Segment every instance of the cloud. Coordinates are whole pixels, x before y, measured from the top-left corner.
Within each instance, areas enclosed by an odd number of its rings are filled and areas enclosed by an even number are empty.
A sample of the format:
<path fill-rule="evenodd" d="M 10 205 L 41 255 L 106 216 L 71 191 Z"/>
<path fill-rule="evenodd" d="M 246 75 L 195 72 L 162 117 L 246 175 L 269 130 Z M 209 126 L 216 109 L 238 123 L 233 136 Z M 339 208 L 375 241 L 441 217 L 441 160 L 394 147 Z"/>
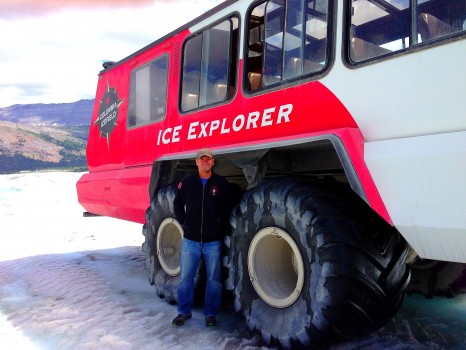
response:
<path fill-rule="evenodd" d="M 168 2 L 168 0 L 39 0 L 18 0 L 14 1 L 8 0 L 0 0 L 0 18 L 11 19 L 21 17 L 38 16 L 67 9 L 83 9 L 87 10 L 91 9 L 108 8 L 116 9 L 119 8 L 131 8 L 148 6 L 155 3 L 160 2 L 158 3 Z"/>
<path fill-rule="evenodd" d="M 137 2 L 139 7 L 125 7 L 130 1 L 121 1 L 118 8 L 86 8 L 91 0 L 73 2 L 83 5 L 79 8 L 69 8 L 64 5 L 58 10 L 40 15 L 19 17 L 13 20 L 2 19 L 0 9 L 0 32 L 2 36 L 0 42 L 0 108 L 16 104 L 73 102 L 83 98 L 92 98 L 95 92 L 98 74 L 102 69 L 102 61 L 117 61 L 124 58 L 154 41 L 216 5 L 221 0 L 198 0 L 152 1 L 150 5 L 144 7 L 142 1 Z M 27 0 L 17 3 L 21 5 L 37 1 Z M 0 7 L 5 5 L 5 0 L 0 0 Z M 46 0 L 44 3 L 50 4 L 55 1 Z M 67 4 L 74 3 L 69 1 L 58 1 Z M 28 89 L 35 86 L 44 88 Z"/>
<path fill-rule="evenodd" d="M 14 85 L 15 87 L 21 95 L 26 96 L 32 94 L 41 94 L 45 92 L 48 88 L 47 84 L 33 83 L 19 83 L 21 84 L 16 84 Z M 0 90 L 4 89 L 8 89 L 12 87 L 12 85 L 2 84 L 0 84 Z"/>
<path fill-rule="evenodd" d="M 30 99 L 31 96 L 38 96 L 47 97 L 51 95 L 51 87 L 44 83 L 26 82 L 21 83 L 9 84 L 0 84 L 0 103 L 0 107 L 6 107 L 15 104 L 20 104 L 33 102 Z M 3 100 L 7 101 L 11 99 L 14 102 L 5 104 L 1 102 Z M 76 98 L 73 100 L 77 100 L 81 98 Z"/>

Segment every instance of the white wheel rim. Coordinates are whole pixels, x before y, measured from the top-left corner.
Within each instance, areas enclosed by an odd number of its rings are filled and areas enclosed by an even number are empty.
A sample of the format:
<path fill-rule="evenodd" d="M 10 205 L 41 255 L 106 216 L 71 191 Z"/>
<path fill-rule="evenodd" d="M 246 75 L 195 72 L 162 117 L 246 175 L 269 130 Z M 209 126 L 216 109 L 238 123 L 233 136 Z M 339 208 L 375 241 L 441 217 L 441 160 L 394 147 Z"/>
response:
<path fill-rule="evenodd" d="M 180 266 L 181 246 L 183 234 L 183 229 L 177 220 L 173 218 L 166 218 L 159 226 L 157 237 L 157 255 L 160 263 L 164 271 L 171 276 L 177 276 L 180 272 Z"/>
<path fill-rule="evenodd" d="M 263 301 L 272 306 L 278 308 L 284 308 L 293 304 L 300 297 L 304 283 L 304 265 L 302 256 L 296 243 L 290 235 L 280 228 L 274 227 L 268 227 L 261 230 L 255 235 L 250 244 L 248 254 L 248 271 L 252 284 L 256 291 Z"/>

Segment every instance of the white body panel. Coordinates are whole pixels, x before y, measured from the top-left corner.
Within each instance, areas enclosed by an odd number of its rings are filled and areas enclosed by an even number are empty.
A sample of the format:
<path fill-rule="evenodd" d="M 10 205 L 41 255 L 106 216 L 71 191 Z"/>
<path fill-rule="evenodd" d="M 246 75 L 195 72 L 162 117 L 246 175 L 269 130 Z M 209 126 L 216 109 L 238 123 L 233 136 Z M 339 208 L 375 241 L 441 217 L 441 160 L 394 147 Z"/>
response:
<path fill-rule="evenodd" d="M 338 25 L 336 39 L 336 61 L 330 72 L 321 80 L 342 102 L 348 109 L 364 135 L 365 141 L 365 161 L 393 223 L 420 257 L 432 259 L 466 263 L 466 57 L 466 40 L 458 41 L 395 57 L 359 68 L 351 69 L 342 64 L 342 5 L 338 10 Z"/>
<path fill-rule="evenodd" d="M 446 261 L 466 262 L 466 131 L 452 133 L 373 142 L 365 143 L 365 159 L 377 187 L 396 227 L 403 235 L 420 257 Z"/>
<path fill-rule="evenodd" d="M 461 262 L 466 262 L 466 64 L 466 40 L 456 41 L 397 56 L 358 68 L 349 68 L 342 63 L 342 32 L 343 4 L 338 2 L 335 61 L 330 70 L 320 81 L 332 91 L 350 112 L 365 138 L 365 161 L 394 225 L 422 258 Z M 240 12 L 242 26 L 250 1 L 240 1 L 189 29 L 194 32 L 234 11 Z M 243 57 L 244 33 L 241 29 L 240 57 Z"/>
<path fill-rule="evenodd" d="M 343 103 L 348 109 L 357 123 L 367 141 L 373 141 L 466 130 L 466 39 L 389 59 L 363 67 L 352 69 L 345 67 L 341 61 L 341 54 L 337 52 L 335 64 L 329 73 L 321 80 Z"/>

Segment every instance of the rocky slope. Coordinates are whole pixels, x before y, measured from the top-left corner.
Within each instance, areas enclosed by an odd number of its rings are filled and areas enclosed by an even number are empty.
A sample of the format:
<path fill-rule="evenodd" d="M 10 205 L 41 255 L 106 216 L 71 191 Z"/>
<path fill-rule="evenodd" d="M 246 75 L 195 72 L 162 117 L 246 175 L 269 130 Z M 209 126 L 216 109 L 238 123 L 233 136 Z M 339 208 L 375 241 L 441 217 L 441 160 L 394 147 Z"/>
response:
<path fill-rule="evenodd" d="M 15 105 L 7 107 L 0 108 L 0 173 L 12 173 L 22 171 L 27 171 L 63 168 L 67 169 L 86 170 L 85 148 L 94 100 L 81 100 L 73 103 Z"/>
<path fill-rule="evenodd" d="M 27 171 L 63 168 L 69 169 L 84 170 L 86 165 L 85 154 L 86 139 L 81 136 L 85 133 L 83 129 L 87 130 L 87 126 L 80 128 L 76 127 L 38 126 L 14 123 L 5 121 L 0 121 L 0 173 L 12 173 L 22 171 Z"/>

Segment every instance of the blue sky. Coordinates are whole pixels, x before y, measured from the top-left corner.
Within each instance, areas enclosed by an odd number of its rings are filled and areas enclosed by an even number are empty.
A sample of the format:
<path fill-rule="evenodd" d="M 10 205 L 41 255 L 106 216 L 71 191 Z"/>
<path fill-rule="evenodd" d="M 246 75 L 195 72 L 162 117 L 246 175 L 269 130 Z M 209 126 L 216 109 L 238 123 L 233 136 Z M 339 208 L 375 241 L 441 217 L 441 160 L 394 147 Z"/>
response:
<path fill-rule="evenodd" d="M 97 74 L 102 68 L 102 62 L 106 60 L 118 61 L 180 26 L 218 4 L 222 0 L 33 0 L 0 0 L 0 108 L 16 104 L 73 102 L 85 98 L 94 98 L 97 81 Z"/>

